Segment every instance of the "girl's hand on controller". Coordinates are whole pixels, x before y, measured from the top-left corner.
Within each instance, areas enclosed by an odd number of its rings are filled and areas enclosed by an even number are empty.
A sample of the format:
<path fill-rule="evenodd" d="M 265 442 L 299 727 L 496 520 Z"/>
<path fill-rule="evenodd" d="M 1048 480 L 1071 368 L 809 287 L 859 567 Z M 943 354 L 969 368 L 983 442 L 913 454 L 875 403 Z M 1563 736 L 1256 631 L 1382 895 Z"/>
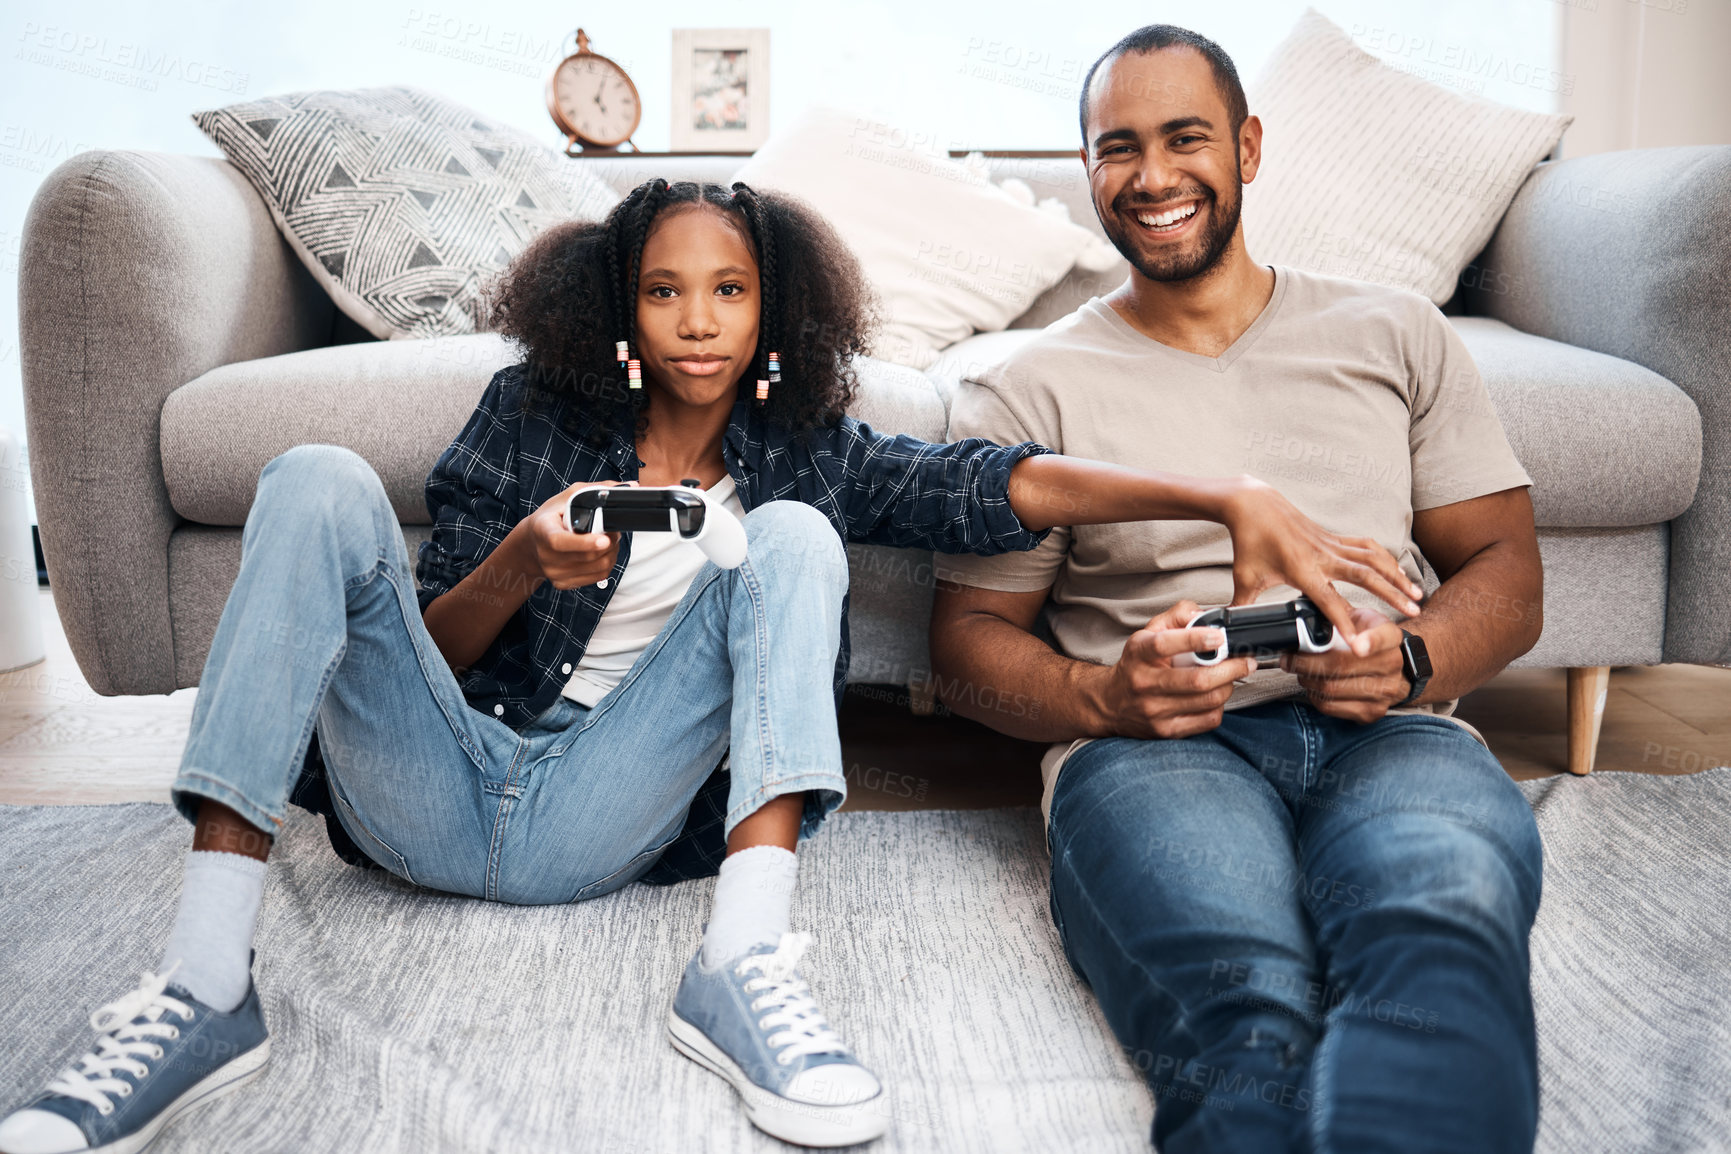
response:
<path fill-rule="evenodd" d="M 610 575 L 616 561 L 620 536 L 618 532 L 594 533 L 573 533 L 565 524 L 565 514 L 571 495 L 582 489 L 618 485 L 616 481 L 581 482 L 566 489 L 539 507 L 530 517 L 529 539 L 532 551 L 532 560 L 539 574 L 557 589 L 566 590 L 594 584 Z"/>
<path fill-rule="evenodd" d="M 1253 477 L 1245 476 L 1240 490 L 1227 500 L 1225 521 L 1234 545 L 1234 605 L 1251 604 L 1260 593 L 1280 583 L 1295 587 L 1319 607 L 1359 657 L 1369 656 L 1373 642 L 1361 634 L 1362 624 L 1355 620 L 1353 608 L 1331 585 L 1338 579 L 1368 590 L 1405 616 L 1417 616 L 1422 590 L 1404 574 L 1395 558 L 1373 538 L 1338 535 L 1313 522 L 1276 489 Z"/>

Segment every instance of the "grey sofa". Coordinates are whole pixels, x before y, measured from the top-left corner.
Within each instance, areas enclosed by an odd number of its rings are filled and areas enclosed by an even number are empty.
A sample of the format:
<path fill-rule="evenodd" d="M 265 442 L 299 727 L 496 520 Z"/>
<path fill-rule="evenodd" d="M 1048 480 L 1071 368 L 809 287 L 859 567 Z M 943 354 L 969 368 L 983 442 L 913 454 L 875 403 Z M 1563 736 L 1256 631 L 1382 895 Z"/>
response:
<path fill-rule="evenodd" d="M 374 341 L 336 311 L 281 239 L 264 205 L 239 172 L 221 160 L 136 152 L 91 151 L 67 160 L 44 181 L 26 220 L 20 271 L 21 349 L 34 484 L 45 555 L 70 644 L 89 683 L 101 694 L 164 693 L 196 683 L 239 557 L 239 537 L 261 465 L 291 445 L 319 440 L 353 447 L 380 471 L 412 548 L 428 534 L 423 478 L 511 349 L 491 334 L 429 341 Z M 1589 769 L 1607 667 L 1665 662 L 1731 663 L 1731 544 L 1725 537 L 1731 482 L 1731 147 L 1624 152 L 1542 165 L 1530 176 L 1448 311 L 1482 370 L 1517 453 L 1532 476 L 1546 575 L 1545 633 L 1520 665 L 1571 668 L 1573 769 Z M 853 680 L 905 684 L 929 702 L 926 639 L 932 583 L 930 555 L 853 546 Z M 1032 333 L 1011 331 L 964 341 L 927 374 L 872 361 L 856 415 L 879 427 L 941 440 L 954 379 Z M 627 157 L 583 159 L 623 191 L 652 176 L 727 181 L 740 162 L 737 157 Z M 1074 219 L 1097 229 L 1078 160 L 999 159 L 992 166 L 1068 203 Z M 1072 272 L 1014 323 L 1032 331 L 1121 282 L 1124 267 L 1099 275 Z"/>

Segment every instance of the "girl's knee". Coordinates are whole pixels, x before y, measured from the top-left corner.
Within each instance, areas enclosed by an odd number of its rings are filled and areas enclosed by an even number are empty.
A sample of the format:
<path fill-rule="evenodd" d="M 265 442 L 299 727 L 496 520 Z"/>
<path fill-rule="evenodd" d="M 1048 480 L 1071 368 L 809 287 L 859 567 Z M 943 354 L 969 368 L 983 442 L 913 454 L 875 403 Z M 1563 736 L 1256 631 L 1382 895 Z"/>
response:
<path fill-rule="evenodd" d="M 760 505 L 747 513 L 743 521 L 753 562 L 760 568 L 795 565 L 801 577 L 831 580 L 845 584 L 847 577 L 847 555 L 839 533 L 824 514 L 814 507 L 799 501 L 777 500 Z"/>
<path fill-rule="evenodd" d="M 382 483 L 374 470 L 359 454 L 340 446 L 321 444 L 306 444 L 293 447 L 271 460 L 261 472 L 255 504 L 285 502 L 337 512 L 370 511 L 380 502 L 389 505 Z"/>
<path fill-rule="evenodd" d="M 764 503 L 747 512 L 743 520 L 749 538 L 768 537 L 779 539 L 789 537 L 798 538 L 809 537 L 821 539 L 826 537 L 839 545 L 840 537 L 825 515 L 813 506 L 800 501 L 790 500 L 773 500 Z"/>
<path fill-rule="evenodd" d="M 310 479 L 346 468 L 371 473 L 371 468 L 360 455 L 345 447 L 328 444 L 310 443 L 293 446 L 278 455 L 265 466 L 265 475 L 295 474 L 298 479 Z"/>

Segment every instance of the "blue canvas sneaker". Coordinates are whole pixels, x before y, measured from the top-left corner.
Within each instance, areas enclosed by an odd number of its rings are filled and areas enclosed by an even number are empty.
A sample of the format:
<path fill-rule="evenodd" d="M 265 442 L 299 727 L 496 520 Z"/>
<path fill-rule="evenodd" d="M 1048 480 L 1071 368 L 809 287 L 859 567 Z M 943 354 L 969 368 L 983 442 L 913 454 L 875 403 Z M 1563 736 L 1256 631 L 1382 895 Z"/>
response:
<path fill-rule="evenodd" d="M 0 1121 L 0 1154 L 65 1154 L 83 1150 L 98 1154 L 133 1154 L 144 1149 L 164 1126 L 183 1112 L 238 1088 L 260 1074 L 269 1057 L 269 1043 L 256 986 L 250 986 L 241 1005 L 228 1014 L 213 1010 L 168 981 L 173 971 L 160 975 L 143 973 L 141 987 L 97 1010 L 89 1019 L 99 1035 L 93 1049 L 60 1073 L 37 1100 Z"/>
<path fill-rule="evenodd" d="M 890 1120 L 880 1083 L 854 1057 L 817 1008 L 806 982 L 797 975 L 797 965 L 810 940 L 804 934 L 785 934 L 778 945 L 764 943 L 712 970 L 703 967 L 701 949 L 687 966 L 669 1015 L 669 1038 L 678 1051 L 731 1082 L 740 1096 L 750 1121 L 768 1134 L 795 1144 L 826 1147 L 852 1145 L 882 1136 Z"/>

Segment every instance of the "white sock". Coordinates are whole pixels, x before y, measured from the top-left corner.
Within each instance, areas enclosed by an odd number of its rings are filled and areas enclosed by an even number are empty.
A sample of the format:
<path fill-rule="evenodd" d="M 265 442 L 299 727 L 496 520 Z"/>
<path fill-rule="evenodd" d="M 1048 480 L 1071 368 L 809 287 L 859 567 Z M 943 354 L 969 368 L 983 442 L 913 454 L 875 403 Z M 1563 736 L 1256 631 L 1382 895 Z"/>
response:
<path fill-rule="evenodd" d="M 260 908 L 266 863 L 247 856 L 224 852 L 192 851 L 187 856 L 178 913 L 158 973 L 179 962 L 170 981 L 185 988 L 198 1000 L 221 1012 L 233 1011 L 243 1001 L 250 986 L 250 952 L 257 915 Z"/>
<path fill-rule="evenodd" d="M 724 858 L 715 890 L 711 916 L 703 937 L 702 964 L 711 969 L 745 953 L 752 947 L 764 942 L 775 944 L 789 931 L 791 901 L 797 874 L 797 855 L 778 846 L 761 845 L 743 850 Z"/>

